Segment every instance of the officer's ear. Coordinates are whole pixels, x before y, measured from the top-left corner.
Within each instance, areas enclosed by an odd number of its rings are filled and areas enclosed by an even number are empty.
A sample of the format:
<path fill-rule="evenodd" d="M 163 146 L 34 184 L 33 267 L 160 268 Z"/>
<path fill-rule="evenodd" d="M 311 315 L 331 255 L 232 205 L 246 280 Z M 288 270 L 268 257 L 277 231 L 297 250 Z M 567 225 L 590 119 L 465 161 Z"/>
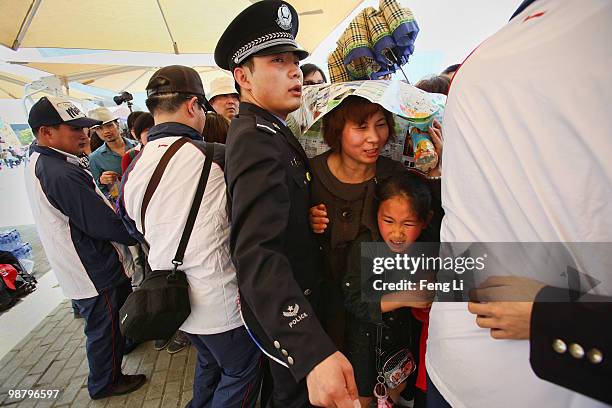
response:
<path fill-rule="evenodd" d="M 252 88 L 251 80 L 252 82 L 252 73 L 250 69 L 247 65 L 242 65 L 235 68 L 234 71 L 234 78 L 239 88 L 240 94 L 242 95 L 244 91 L 250 91 Z"/>

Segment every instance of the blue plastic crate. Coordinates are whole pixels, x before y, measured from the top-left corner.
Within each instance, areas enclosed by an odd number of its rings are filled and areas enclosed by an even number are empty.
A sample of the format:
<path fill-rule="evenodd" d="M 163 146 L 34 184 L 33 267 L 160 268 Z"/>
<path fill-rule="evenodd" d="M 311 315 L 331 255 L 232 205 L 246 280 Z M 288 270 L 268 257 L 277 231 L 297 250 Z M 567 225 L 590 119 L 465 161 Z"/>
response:
<path fill-rule="evenodd" d="M 8 230 L 0 232 L 0 250 L 12 252 L 24 244 L 21 241 L 21 237 L 19 233 L 16 229 Z"/>
<path fill-rule="evenodd" d="M 16 258 L 20 260 L 23 259 L 33 259 L 32 248 L 32 246 L 28 243 L 23 243 L 23 244 L 11 252 Z"/>

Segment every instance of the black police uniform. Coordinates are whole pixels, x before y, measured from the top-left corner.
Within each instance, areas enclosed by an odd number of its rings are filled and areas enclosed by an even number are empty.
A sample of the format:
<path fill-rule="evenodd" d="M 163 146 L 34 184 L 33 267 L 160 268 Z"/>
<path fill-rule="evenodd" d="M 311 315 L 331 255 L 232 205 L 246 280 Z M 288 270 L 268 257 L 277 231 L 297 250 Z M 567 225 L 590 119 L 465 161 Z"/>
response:
<path fill-rule="evenodd" d="M 230 247 L 237 272 L 243 319 L 255 342 L 274 361 L 269 363 L 273 381 L 272 406 L 285 407 L 309 406 L 305 378 L 314 367 L 337 350 L 326 334 L 315 314 L 321 264 L 320 248 L 309 226 L 308 216 L 310 171 L 304 150 L 283 121 L 260 107 L 243 102 L 230 127 L 227 139 L 225 176 L 231 209 Z M 215 60 L 218 66 L 230 71 L 254 56 L 291 52 L 301 59 L 308 55 L 295 41 L 299 24 L 297 12 L 288 2 L 278 0 L 256 2 L 240 13 L 230 24 L 222 35 L 215 50 Z"/>
<path fill-rule="evenodd" d="M 243 319 L 255 342 L 274 361 L 269 363 L 273 382 L 271 405 L 285 408 L 309 406 L 305 378 L 314 367 L 337 350 L 326 334 L 315 314 L 321 264 L 320 248 L 309 226 L 308 215 L 310 173 L 306 153 L 283 121 L 260 107 L 243 102 L 230 127 L 227 139 L 225 176 L 231 209 L 231 222 L 230 247 L 237 272 Z M 231 71 L 253 56 L 292 52 L 301 59 L 308 55 L 295 41 L 299 24 L 297 12 L 289 3 L 279 0 L 269 0 L 255 3 L 244 10 L 231 22 L 221 37 L 215 49 L 215 61 L 219 67 Z"/>
<path fill-rule="evenodd" d="M 336 351 L 335 347 L 316 318 L 315 306 L 321 268 L 320 248 L 310 229 L 308 221 L 309 183 L 310 175 L 307 158 L 300 144 L 283 122 L 260 107 L 247 103 L 241 103 L 238 116 L 232 122 L 228 136 L 225 174 L 231 202 L 232 227 L 230 245 L 237 271 L 243 317 L 246 325 L 263 351 L 275 361 L 286 366 L 288 370 L 273 362 L 271 368 L 274 384 L 273 399 L 278 406 L 304 406 L 307 402 L 307 393 L 303 381 L 314 366 Z"/>

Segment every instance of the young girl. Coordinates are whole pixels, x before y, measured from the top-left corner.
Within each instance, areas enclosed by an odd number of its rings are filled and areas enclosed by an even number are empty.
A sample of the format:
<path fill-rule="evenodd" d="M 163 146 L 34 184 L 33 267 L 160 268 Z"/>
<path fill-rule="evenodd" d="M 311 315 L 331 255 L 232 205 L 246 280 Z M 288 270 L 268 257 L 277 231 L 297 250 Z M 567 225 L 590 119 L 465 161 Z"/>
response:
<path fill-rule="evenodd" d="M 353 244 L 349 255 L 347 272 L 344 277 L 343 289 L 347 316 L 346 354 L 353 366 L 361 405 L 367 408 L 372 401 L 374 389 L 382 362 L 377 360 L 377 348 L 381 349 L 381 354 L 402 348 L 409 348 L 418 360 L 419 343 L 418 339 L 419 323 L 412 317 L 410 308 L 421 309 L 429 308 L 430 303 L 426 296 L 409 296 L 405 293 L 397 293 L 383 294 L 372 290 L 372 279 L 362 283 L 361 274 L 361 242 L 384 241 L 388 250 L 384 256 L 393 257 L 395 253 L 404 253 L 421 235 L 432 217 L 430 188 L 420 176 L 410 173 L 402 173 L 393 176 L 378 185 L 376 191 L 377 205 L 376 212 L 379 236 L 368 233 L 362 233 Z M 393 389 L 389 389 L 390 398 L 396 401 L 407 383 L 405 383 Z M 365 290 L 369 294 L 368 301 L 362 295 Z M 384 275 L 376 275 L 376 279 L 384 278 Z"/>

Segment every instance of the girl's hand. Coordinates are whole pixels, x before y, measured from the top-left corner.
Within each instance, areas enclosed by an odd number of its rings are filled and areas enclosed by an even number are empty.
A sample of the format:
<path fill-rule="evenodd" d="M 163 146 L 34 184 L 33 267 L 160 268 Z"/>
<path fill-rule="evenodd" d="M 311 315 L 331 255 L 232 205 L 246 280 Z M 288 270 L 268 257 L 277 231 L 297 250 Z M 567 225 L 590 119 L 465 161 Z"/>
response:
<path fill-rule="evenodd" d="M 404 303 L 404 307 L 409 307 L 421 309 L 427 308 L 431 307 L 432 303 L 431 301 L 421 301 L 423 302 L 417 301 L 412 301 L 410 302 L 406 302 Z"/>
<path fill-rule="evenodd" d="M 320 204 L 309 209 L 309 220 L 311 228 L 314 233 L 321 234 L 326 230 L 329 220 L 327 217 L 327 212 L 325 204 Z"/>
<path fill-rule="evenodd" d="M 430 171 L 427 175 L 430 177 L 436 177 L 441 175 L 441 168 L 443 148 L 443 140 L 441 124 L 435 119 L 429 129 L 429 134 L 431 138 L 434 145 L 435 150 L 438 156 L 438 163 L 436 167 Z"/>

